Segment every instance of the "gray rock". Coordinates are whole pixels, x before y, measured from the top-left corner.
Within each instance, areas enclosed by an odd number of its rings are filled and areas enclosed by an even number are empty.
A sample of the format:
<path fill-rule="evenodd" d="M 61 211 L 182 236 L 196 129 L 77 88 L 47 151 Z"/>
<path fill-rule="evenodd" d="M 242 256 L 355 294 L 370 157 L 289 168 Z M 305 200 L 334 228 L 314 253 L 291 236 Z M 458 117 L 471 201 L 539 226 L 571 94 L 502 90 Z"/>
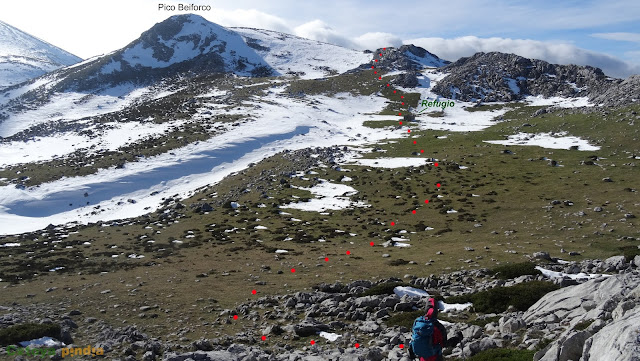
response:
<path fill-rule="evenodd" d="M 607 258 L 604 262 L 605 262 L 606 269 L 607 271 L 611 271 L 620 270 L 624 268 L 626 264 L 624 256 L 615 256 Z"/>
<path fill-rule="evenodd" d="M 640 340 L 637 338 L 640 333 L 640 312 L 628 312 L 621 318 L 607 325 L 594 335 L 585 343 L 581 361 L 617 360 L 624 361 L 635 361 L 640 360 Z"/>
<path fill-rule="evenodd" d="M 518 330 L 526 327 L 526 322 L 521 318 L 517 317 L 511 318 L 507 318 L 506 316 L 499 319 L 499 328 L 501 333 L 509 334 L 514 333 Z"/>
<path fill-rule="evenodd" d="M 640 255 L 636 255 L 634 258 L 633 262 L 636 267 L 640 267 Z"/>
<path fill-rule="evenodd" d="M 532 254 L 533 258 L 538 259 L 546 260 L 550 261 L 552 260 L 550 255 L 548 252 L 544 251 L 539 251 L 541 252 L 536 252 Z"/>
<path fill-rule="evenodd" d="M 365 321 L 364 323 L 357 328 L 362 332 L 367 333 L 376 333 L 380 332 L 381 328 L 379 324 L 378 324 L 374 321 Z"/>

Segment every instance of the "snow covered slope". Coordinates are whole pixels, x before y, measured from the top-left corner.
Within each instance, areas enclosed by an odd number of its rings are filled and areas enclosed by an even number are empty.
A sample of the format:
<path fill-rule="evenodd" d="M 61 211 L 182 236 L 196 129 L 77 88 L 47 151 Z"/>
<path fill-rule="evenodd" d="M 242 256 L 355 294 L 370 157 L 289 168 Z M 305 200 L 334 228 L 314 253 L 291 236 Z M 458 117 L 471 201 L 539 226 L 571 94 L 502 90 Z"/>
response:
<path fill-rule="evenodd" d="M 371 61 L 373 55 L 335 45 L 307 39 L 274 31 L 248 28 L 231 28 L 243 36 L 248 45 L 256 50 L 272 68 L 283 74 L 294 74 L 306 79 L 319 78 L 334 73 L 342 73 Z"/>
<path fill-rule="evenodd" d="M 36 77 L 59 68 L 77 63 L 82 59 L 48 43 L 34 37 L 10 25 L 0 21 L 0 88 L 16 84 Z"/>

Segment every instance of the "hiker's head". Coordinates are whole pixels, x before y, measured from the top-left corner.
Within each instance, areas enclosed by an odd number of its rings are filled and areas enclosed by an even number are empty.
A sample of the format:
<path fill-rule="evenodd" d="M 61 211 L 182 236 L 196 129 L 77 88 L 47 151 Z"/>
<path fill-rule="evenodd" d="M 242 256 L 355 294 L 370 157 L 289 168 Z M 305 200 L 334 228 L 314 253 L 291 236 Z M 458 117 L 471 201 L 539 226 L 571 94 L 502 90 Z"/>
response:
<path fill-rule="evenodd" d="M 434 298 L 429 298 L 427 302 L 426 313 L 427 318 L 437 318 L 438 312 L 438 306 Z"/>

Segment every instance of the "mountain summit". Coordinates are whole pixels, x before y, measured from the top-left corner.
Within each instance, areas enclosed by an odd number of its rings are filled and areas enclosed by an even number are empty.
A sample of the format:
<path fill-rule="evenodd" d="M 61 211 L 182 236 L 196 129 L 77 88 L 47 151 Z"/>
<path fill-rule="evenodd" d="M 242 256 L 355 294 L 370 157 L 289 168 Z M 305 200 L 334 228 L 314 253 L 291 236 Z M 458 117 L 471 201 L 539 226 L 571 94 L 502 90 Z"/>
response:
<path fill-rule="evenodd" d="M 30 79 L 65 66 L 75 64 L 83 59 L 26 33 L 6 23 L 0 21 L 0 88 L 16 84 Z"/>

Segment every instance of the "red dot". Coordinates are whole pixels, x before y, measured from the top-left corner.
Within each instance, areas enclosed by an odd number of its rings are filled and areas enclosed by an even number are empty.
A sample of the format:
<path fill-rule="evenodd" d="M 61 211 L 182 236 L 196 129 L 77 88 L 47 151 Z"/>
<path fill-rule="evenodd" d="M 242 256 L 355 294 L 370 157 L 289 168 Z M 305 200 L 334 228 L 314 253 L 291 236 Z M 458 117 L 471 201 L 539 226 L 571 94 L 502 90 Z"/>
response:
<path fill-rule="evenodd" d="M 439 165 L 436 161 L 434 164 L 435 168 L 436 167 Z"/>
<path fill-rule="evenodd" d="M 256 289 L 252 290 L 252 294 L 254 294 L 254 295 L 258 292 L 255 290 Z"/>
<path fill-rule="evenodd" d="M 378 79 L 381 80 L 381 76 L 380 75 Z"/>
<path fill-rule="evenodd" d="M 370 246 L 374 246 L 375 244 L 372 240 L 370 243 Z"/>
<path fill-rule="evenodd" d="M 405 98 L 403 97 L 405 96 L 401 96 L 401 99 Z"/>
<path fill-rule="evenodd" d="M 350 251 L 346 251 L 346 254 L 349 255 L 352 253 Z"/>
<path fill-rule="evenodd" d="M 385 48 L 382 49 L 385 50 L 386 50 L 386 46 Z"/>
<path fill-rule="evenodd" d="M 415 214 L 416 214 L 416 210 L 412 210 L 412 213 Z"/>
<path fill-rule="evenodd" d="M 412 132 L 410 131 L 412 130 L 408 129 L 408 133 Z"/>
<path fill-rule="evenodd" d="M 438 183 L 435 185 L 439 188 L 442 186 L 440 185 L 442 184 Z"/>
<path fill-rule="evenodd" d="M 426 201 L 425 199 L 425 203 L 428 204 L 429 202 L 428 198 Z"/>
<path fill-rule="evenodd" d="M 422 148 L 420 152 L 423 153 L 424 153 L 424 150 Z"/>
<path fill-rule="evenodd" d="M 266 341 L 266 336 L 262 335 L 264 336 L 261 337 L 262 341 Z"/>
<path fill-rule="evenodd" d="M 375 58 L 375 62 L 378 62 L 377 58 L 376 60 Z"/>
<path fill-rule="evenodd" d="M 399 123 L 399 125 L 402 125 L 403 124 L 401 120 Z"/>
<path fill-rule="evenodd" d="M 404 348 L 404 344 L 400 344 L 399 347 L 399 348 L 403 349 Z"/>
<path fill-rule="evenodd" d="M 295 273 L 296 271 L 293 267 L 291 270 L 292 273 Z"/>
<path fill-rule="evenodd" d="M 396 90 L 394 90 L 393 92 L 395 95 L 396 91 Z"/>
<path fill-rule="evenodd" d="M 416 142 L 414 139 L 413 144 L 417 144 L 417 140 Z"/>
<path fill-rule="evenodd" d="M 379 56 L 382 56 L 382 53 L 379 53 Z"/>
<path fill-rule="evenodd" d="M 399 116 L 403 115 L 401 114 L 403 113 L 398 113 Z"/>
<path fill-rule="evenodd" d="M 234 315 L 233 318 L 235 320 L 239 319 L 238 318 L 238 315 Z"/>
<path fill-rule="evenodd" d="M 386 86 L 389 87 L 391 85 L 387 83 Z"/>
<path fill-rule="evenodd" d="M 374 66 L 372 64 L 371 68 L 374 69 Z"/>
<path fill-rule="evenodd" d="M 377 71 L 374 71 L 374 74 L 377 74 Z"/>
<path fill-rule="evenodd" d="M 325 257 L 325 262 L 328 262 L 329 260 L 329 258 L 327 257 Z"/>
<path fill-rule="evenodd" d="M 395 226 L 395 222 L 391 222 L 391 226 Z"/>
<path fill-rule="evenodd" d="M 360 344 L 359 343 L 355 343 L 354 347 L 355 345 L 355 348 L 359 348 L 360 346 Z"/>
<path fill-rule="evenodd" d="M 401 105 L 405 105 L 404 101 L 403 103 L 402 101 Z"/>
<path fill-rule="evenodd" d="M 313 341 L 312 339 L 310 342 L 311 345 L 314 345 L 315 343 L 314 339 Z"/>

